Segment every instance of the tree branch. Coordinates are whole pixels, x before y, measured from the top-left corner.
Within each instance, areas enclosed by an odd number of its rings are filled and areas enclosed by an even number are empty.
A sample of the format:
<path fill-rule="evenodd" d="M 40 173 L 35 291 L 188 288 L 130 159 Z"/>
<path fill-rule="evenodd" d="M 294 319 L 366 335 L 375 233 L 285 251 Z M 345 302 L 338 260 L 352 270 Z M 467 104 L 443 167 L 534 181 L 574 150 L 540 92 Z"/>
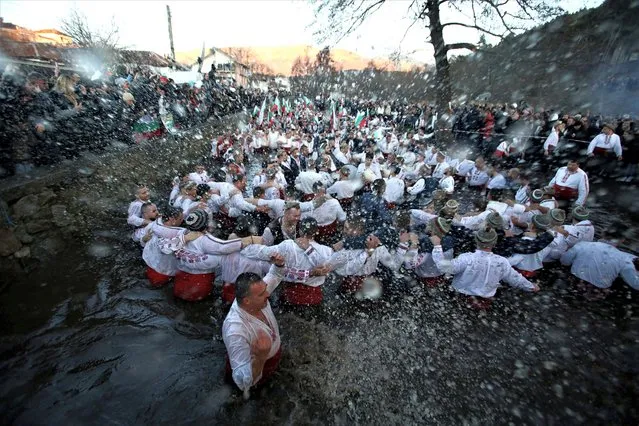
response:
<path fill-rule="evenodd" d="M 498 38 L 503 39 L 504 35 L 502 34 L 500 35 L 478 25 L 467 24 L 456 22 L 450 22 L 442 24 L 442 28 L 444 28 L 448 26 L 461 26 L 463 27 L 475 29 Z"/>
<path fill-rule="evenodd" d="M 470 43 L 465 43 L 461 42 L 463 43 L 454 43 L 445 45 L 445 50 L 447 51 L 461 49 L 468 49 L 472 51 L 476 51 L 478 47 L 474 44 Z"/>

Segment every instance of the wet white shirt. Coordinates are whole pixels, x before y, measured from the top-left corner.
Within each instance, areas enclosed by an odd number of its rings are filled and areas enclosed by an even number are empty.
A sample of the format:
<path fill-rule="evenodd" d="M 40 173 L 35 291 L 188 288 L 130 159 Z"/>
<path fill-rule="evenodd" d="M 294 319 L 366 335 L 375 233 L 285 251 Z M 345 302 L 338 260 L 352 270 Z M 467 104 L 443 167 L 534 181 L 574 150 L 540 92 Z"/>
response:
<path fill-rule="evenodd" d="M 566 240 L 565 236 L 553 230 L 548 230 L 554 237 L 553 241 L 549 244 L 550 250 L 546 255 L 543 261 L 548 262 L 559 260 L 562 255 L 568 250 L 568 244 Z"/>
<path fill-rule="evenodd" d="M 553 248 L 550 244 L 539 252 L 530 254 L 515 254 L 509 257 L 508 260 L 512 266 L 525 271 L 535 271 L 543 269 L 543 262 Z M 533 240 L 536 238 L 525 236 L 521 239 L 528 240 Z"/>
<path fill-rule="evenodd" d="M 295 180 L 295 188 L 304 193 L 305 194 L 314 194 L 313 185 L 316 182 L 323 182 L 323 176 L 317 172 L 311 171 L 301 171 Z"/>
<path fill-rule="evenodd" d="M 144 226 L 144 219 L 142 218 L 142 214 L 141 209 L 144 202 L 138 199 L 137 199 L 130 203 L 128 210 L 128 214 L 127 223 L 132 226 L 139 227 Z"/>
<path fill-rule="evenodd" d="M 240 251 L 234 252 L 226 255 L 221 265 L 221 272 L 220 277 L 224 283 L 235 283 L 239 275 L 245 272 L 250 272 L 255 273 L 260 276 L 264 276 L 269 270 L 271 265 L 269 262 L 255 259 L 254 257 L 247 256 L 253 253 L 257 253 L 264 246 L 255 244 L 246 247 Z"/>
<path fill-rule="evenodd" d="M 444 272 L 440 271 L 435 262 L 431 253 L 419 253 L 411 258 L 407 258 L 404 264 L 405 267 L 414 271 L 417 276 L 424 278 L 432 278 L 444 275 Z M 453 248 L 443 252 L 443 258 L 448 261 L 452 261 L 454 257 L 454 252 Z"/>
<path fill-rule="evenodd" d="M 559 136 L 558 132 L 553 129 L 550 134 L 547 138 L 543 146 L 543 150 L 548 150 L 551 145 L 554 148 L 556 148 L 559 141 Z"/>
<path fill-rule="evenodd" d="M 593 242 L 595 234 L 595 229 L 593 225 L 590 220 L 586 220 L 577 223 L 573 225 L 564 225 L 563 228 L 570 234 L 565 238 L 569 248 L 573 246 L 582 241 L 589 242 Z"/>
<path fill-rule="evenodd" d="M 619 136 L 614 133 L 609 136 L 603 133 L 601 133 L 594 138 L 590 143 L 588 147 L 587 154 L 592 154 L 595 148 L 601 148 L 605 149 L 609 151 L 614 151 L 618 157 L 622 156 L 622 148 Z"/>
<path fill-rule="evenodd" d="M 281 342 L 278 324 L 268 301 L 265 308 L 261 311 L 269 324 L 265 323 L 242 309 L 235 299 L 223 323 L 222 334 L 229 358 L 232 371 L 232 377 L 237 386 L 244 391 L 248 390 L 253 384 L 258 382 L 262 376 L 252 378 L 252 360 L 251 345 L 257 340 L 259 330 L 271 337 L 271 348 L 267 358 L 273 357 L 280 350 Z M 273 265 L 263 280 L 267 285 L 267 290 L 270 294 L 278 286 L 282 279 L 282 269 Z"/>
<path fill-rule="evenodd" d="M 317 220 L 318 226 L 326 226 L 331 224 L 336 221 L 343 222 L 346 220 L 346 215 L 337 199 L 332 198 L 327 200 L 320 206 L 310 211 L 301 214 L 301 218 L 313 217 Z"/>
<path fill-rule="evenodd" d="M 439 188 L 448 194 L 452 194 L 454 191 L 454 184 L 455 186 L 454 178 L 451 176 L 445 176 L 440 180 L 439 184 Z"/>
<path fill-rule="evenodd" d="M 397 177 L 392 177 L 385 179 L 386 187 L 385 191 L 383 195 L 384 200 L 390 203 L 398 203 L 402 201 L 404 196 L 405 188 L 405 182 L 401 179 Z"/>
<path fill-rule="evenodd" d="M 334 196 L 338 199 L 349 199 L 354 197 L 354 193 L 355 191 L 354 186 L 352 182 L 348 180 L 339 180 L 331 185 L 326 192 L 330 195 Z"/>
<path fill-rule="evenodd" d="M 367 249 L 342 250 L 334 253 L 328 263 L 335 268 L 334 272 L 343 277 L 350 276 L 369 276 L 375 273 L 379 263 L 396 272 L 403 263 L 404 257 L 407 253 L 407 247 L 400 245 L 396 250 L 390 251 L 384 246 L 379 246 L 369 255 Z"/>
<path fill-rule="evenodd" d="M 489 181 L 489 177 L 487 173 L 483 170 L 479 170 L 475 165 L 467 174 L 467 179 L 470 186 L 481 186 L 485 185 Z"/>
<path fill-rule="evenodd" d="M 374 162 L 368 167 L 367 168 L 365 163 L 360 163 L 357 169 L 357 174 L 358 176 L 362 176 L 366 170 L 370 170 L 372 172 L 376 179 L 378 179 L 382 178 L 381 172 L 380 169 L 379 164 Z"/>
<path fill-rule="evenodd" d="M 512 286 L 526 290 L 533 290 L 533 284 L 521 275 L 512 269 L 507 259 L 494 253 L 478 250 L 473 253 L 465 253 L 450 261 L 444 258 L 442 247 L 438 245 L 434 247 L 432 254 L 434 260 L 439 270 L 445 273 L 454 275 L 452 286 L 455 290 L 463 294 L 488 298 L 493 297 L 502 280 Z"/>
<path fill-rule="evenodd" d="M 474 168 L 475 164 L 473 161 L 469 160 L 463 160 L 457 165 L 456 170 L 456 174 L 460 176 L 467 176 L 471 171 Z"/>
<path fill-rule="evenodd" d="M 490 189 L 505 189 L 507 185 L 505 177 L 500 173 L 497 173 L 496 175 L 491 178 L 490 179 L 487 184 L 487 188 Z"/>
<path fill-rule="evenodd" d="M 448 163 L 445 162 L 437 163 L 434 168 L 431 176 L 436 179 L 440 179 L 444 177 L 445 172 L 449 167 Z"/>
<path fill-rule="evenodd" d="M 424 191 L 425 187 L 425 178 L 419 178 L 415 183 L 415 184 L 409 187 L 408 186 L 407 192 L 411 195 L 417 195 Z"/>
<path fill-rule="evenodd" d="M 209 234 L 204 235 L 192 241 L 185 243 L 182 248 L 175 250 L 175 256 L 178 260 L 177 265 L 179 270 L 192 274 L 219 273 L 218 269 L 221 265 L 225 257 L 224 255 L 240 251 L 242 247 L 241 239 L 236 239 L 227 241 L 216 238 Z"/>
<path fill-rule="evenodd" d="M 579 205 L 583 205 L 589 193 L 589 182 L 587 174 L 583 170 L 579 169 L 575 172 L 570 172 L 566 166 L 559 168 L 553 179 L 549 182 L 548 186 L 553 187 L 551 186 L 557 185 L 578 190 L 578 197 L 574 204 Z"/>
<path fill-rule="evenodd" d="M 633 263 L 636 256 L 622 251 L 611 245 L 601 242 L 584 242 L 578 243 L 561 256 L 561 263 L 564 265 L 571 265 L 571 273 L 577 277 L 599 288 L 609 288 L 617 277 L 621 277 L 629 286 L 636 290 L 639 290 L 639 278 Z"/>
<path fill-rule="evenodd" d="M 255 256 L 262 260 L 268 261 L 273 254 L 281 254 L 285 259 L 287 269 L 292 269 L 306 271 L 310 271 L 319 266 L 326 264 L 332 256 L 333 252 L 332 248 L 311 241 L 309 249 L 304 250 L 293 240 L 286 240 L 275 246 L 265 246 Z M 315 277 L 309 277 L 303 284 L 314 287 L 320 286 L 325 282 L 326 276 L 319 276 Z"/>
<path fill-rule="evenodd" d="M 410 212 L 412 222 L 416 226 L 422 225 L 426 225 L 433 219 L 437 217 L 437 215 L 433 213 L 426 212 L 422 210 L 418 209 L 411 209 Z"/>
<path fill-rule="evenodd" d="M 177 270 L 177 260 L 172 252 L 167 253 L 163 253 L 160 247 L 164 240 L 176 238 L 183 235 L 187 230 L 183 228 L 163 226 L 161 219 L 158 219 L 152 223 L 151 229 L 153 233 L 151 238 L 146 244 L 143 251 L 143 259 L 147 265 L 159 273 L 170 276 L 174 276 Z"/>
<path fill-rule="evenodd" d="M 475 231 L 480 229 L 484 226 L 486 218 L 493 211 L 487 210 L 476 215 L 469 216 L 465 216 L 458 218 L 453 219 L 452 223 L 459 226 L 463 226 L 467 228 Z"/>

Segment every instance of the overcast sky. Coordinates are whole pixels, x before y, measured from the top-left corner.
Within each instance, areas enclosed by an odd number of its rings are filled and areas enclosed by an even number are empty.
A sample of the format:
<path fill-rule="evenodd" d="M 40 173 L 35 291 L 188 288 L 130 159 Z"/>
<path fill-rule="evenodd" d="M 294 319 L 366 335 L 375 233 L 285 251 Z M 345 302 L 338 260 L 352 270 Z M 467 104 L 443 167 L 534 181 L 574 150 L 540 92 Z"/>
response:
<path fill-rule="evenodd" d="M 169 53 L 169 46 L 166 13 L 166 3 L 170 5 L 173 18 L 173 32 L 176 51 L 200 49 L 204 41 L 207 47 L 242 46 L 274 46 L 308 44 L 316 45 L 310 26 L 313 20 L 313 8 L 305 1 L 280 0 L 276 1 L 262 0 L 156 2 L 152 1 L 22 1 L 0 0 L 0 15 L 8 22 L 32 29 L 59 28 L 61 21 L 74 7 L 86 15 L 91 25 L 97 27 L 109 26 L 112 18 L 120 29 L 122 44 L 134 49 L 154 51 L 161 54 Z M 383 57 L 399 49 L 404 53 L 411 53 L 412 58 L 418 61 L 432 63 L 432 48 L 425 43 L 426 32 L 416 24 L 406 33 L 411 21 L 408 12 L 409 0 L 394 0 L 389 2 L 356 33 L 339 43 L 337 47 L 347 49 L 368 57 Z M 444 34 L 448 42 L 476 41 L 478 37 L 476 31 L 457 27 Z M 594 7 L 601 4 L 603 0 L 568 0 L 562 2 L 562 7 L 571 12 L 587 7 Z M 458 12 L 442 10 L 443 19 L 454 17 Z"/>

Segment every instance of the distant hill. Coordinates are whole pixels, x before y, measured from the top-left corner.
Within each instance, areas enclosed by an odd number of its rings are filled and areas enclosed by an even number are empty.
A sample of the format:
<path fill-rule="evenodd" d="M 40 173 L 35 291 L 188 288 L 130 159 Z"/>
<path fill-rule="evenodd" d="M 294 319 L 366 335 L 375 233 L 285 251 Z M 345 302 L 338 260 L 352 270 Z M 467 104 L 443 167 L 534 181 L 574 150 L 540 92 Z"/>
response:
<path fill-rule="evenodd" d="M 526 102 L 530 104 L 552 108 L 615 114 L 639 112 L 639 0 L 607 0 L 599 7 L 561 16 L 554 20 L 520 35 L 508 38 L 496 46 L 486 47 L 471 55 L 456 58 L 451 61 L 451 74 L 457 95 L 475 99 L 486 93 L 490 94 L 488 102 Z"/>
<path fill-rule="evenodd" d="M 309 56 L 313 60 L 320 49 L 309 45 L 293 45 L 291 46 L 259 47 L 221 47 L 220 49 L 226 51 L 230 49 L 241 49 L 248 50 L 255 59 L 271 68 L 274 74 L 290 75 L 293 63 L 297 57 Z M 423 66 L 420 63 L 408 61 L 402 61 L 398 68 L 387 59 L 379 58 L 370 58 L 362 56 L 354 52 L 342 49 L 332 49 L 331 54 L 337 66 L 345 70 L 361 70 L 367 67 L 371 59 L 377 66 L 393 71 L 400 69 L 406 71 L 411 69 L 416 66 Z M 189 51 L 176 53 L 176 58 L 179 62 L 187 64 L 193 64 L 201 53 L 201 49 Z"/>

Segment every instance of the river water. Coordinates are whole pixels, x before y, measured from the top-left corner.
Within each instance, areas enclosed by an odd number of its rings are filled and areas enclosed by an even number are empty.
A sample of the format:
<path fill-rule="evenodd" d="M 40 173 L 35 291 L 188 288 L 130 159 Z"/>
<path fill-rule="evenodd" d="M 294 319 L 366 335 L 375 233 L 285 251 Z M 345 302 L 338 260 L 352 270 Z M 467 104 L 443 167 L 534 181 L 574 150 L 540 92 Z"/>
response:
<path fill-rule="evenodd" d="M 617 282 L 614 294 L 604 301 L 587 301 L 555 272 L 544 277 L 541 292 L 533 295 L 504 287 L 491 311 L 479 313 L 458 307 L 448 289 L 425 290 L 409 280 L 398 280 L 402 288 L 376 302 L 352 303 L 335 295 L 335 281 L 327 282 L 325 305 L 317 311 L 289 312 L 275 308 L 282 334 L 283 358 L 280 370 L 270 382 L 245 401 L 224 379 L 224 348 L 220 328 L 226 312 L 217 295 L 196 305 L 174 300 L 170 287 L 158 290 L 148 287 L 139 249 L 129 242 L 125 230 L 95 229 L 95 244 L 68 248 L 51 267 L 37 270 L 7 288 L 0 299 L 2 321 L 0 406 L 5 424 L 25 425 L 236 424 L 541 424 L 614 423 L 637 424 L 639 329 L 637 293 Z"/>

